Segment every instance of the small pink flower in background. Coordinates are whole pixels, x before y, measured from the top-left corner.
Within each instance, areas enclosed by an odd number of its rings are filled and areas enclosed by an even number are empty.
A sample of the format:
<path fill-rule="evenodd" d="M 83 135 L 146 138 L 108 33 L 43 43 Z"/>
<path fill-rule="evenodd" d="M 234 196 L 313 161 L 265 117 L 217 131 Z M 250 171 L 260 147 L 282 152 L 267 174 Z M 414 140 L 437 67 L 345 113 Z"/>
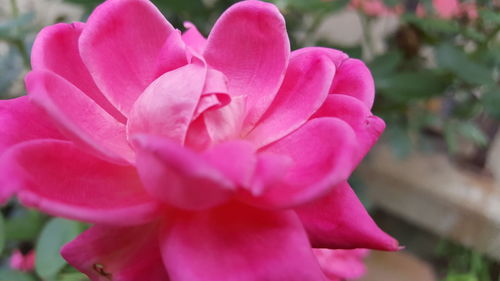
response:
<path fill-rule="evenodd" d="M 35 252 L 32 250 L 25 254 L 24 254 L 19 250 L 15 250 L 12 254 L 10 258 L 10 266 L 11 268 L 19 271 L 28 272 L 33 270 L 35 265 Z"/>
<path fill-rule="evenodd" d="M 385 122 L 371 113 L 374 97 L 373 78 L 364 63 L 337 50 L 314 47 L 291 51 L 283 17 L 274 5 L 257 1 L 243 1 L 229 8 L 217 21 L 207 39 L 189 22 L 184 33 L 174 29 L 153 4 L 144 0 L 107 0 L 93 12 L 86 23 L 59 24 L 45 28 L 37 37 L 32 50 L 33 71 L 26 77 L 28 96 L 0 102 L 0 200 L 16 193 L 23 204 L 54 215 L 94 223 L 92 227 L 63 248 L 62 254 L 68 262 L 94 280 L 146 280 L 199 281 L 226 280 L 252 281 L 265 280 L 287 281 L 324 280 L 325 276 L 311 247 L 336 249 L 367 248 L 398 251 L 398 242 L 377 227 L 347 183 L 347 179 L 384 130 Z"/>
<path fill-rule="evenodd" d="M 403 9 L 402 5 L 398 5 L 394 7 L 390 7 L 386 5 L 382 0 L 352 0 L 350 3 L 351 7 L 361 10 L 364 13 L 370 16 L 384 16 L 396 14 L 401 14 Z"/>
<path fill-rule="evenodd" d="M 364 260 L 369 254 L 369 250 L 365 249 L 340 250 L 320 249 L 314 249 L 314 252 L 322 269 L 327 277 L 332 281 L 352 280 L 356 280 L 362 277 L 366 274 L 366 268 Z"/>
<path fill-rule="evenodd" d="M 466 2 L 462 3 L 458 0 L 433 0 L 432 2 L 435 13 L 437 17 L 444 19 L 453 19 L 458 18 L 463 16 L 471 20 L 474 20 L 478 18 L 477 6 L 475 2 Z M 417 15 L 424 18 L 427 14 L 424 7 L 421 4 L 417 6 Z"/>

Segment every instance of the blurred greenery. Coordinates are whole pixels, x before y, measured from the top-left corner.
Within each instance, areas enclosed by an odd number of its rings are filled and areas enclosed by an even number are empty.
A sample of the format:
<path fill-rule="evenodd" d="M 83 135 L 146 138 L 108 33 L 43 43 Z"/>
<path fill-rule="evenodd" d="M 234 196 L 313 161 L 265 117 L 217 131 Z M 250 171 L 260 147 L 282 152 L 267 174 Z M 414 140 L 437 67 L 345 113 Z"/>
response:
<path fill-rule="evenodd" d="M 378 20 L 377 16 L 367 15 L 349 5 L 350 0 L 273 0 L 285 16 L 293 49 L 311 45 L 318 45 L 341 49 L 351 56 L 365 59 L 373 74 L 376 83 L 377 97 L 374 112 L 384 118 L 388 125 L 384 138 L 401 158 L 415 149 L 440 149 L 442 145 L 433 146 L 429 139 L 437 139 L 439 144 L 444 143 L 452 158 L 463 152 L 464 143 L 473 145 L 477 154 L 485 150 L 491 142 L 492 133 L 496 132 L 500 118 L 500 8 L 488 0 L 478 0 L 478 19 L 471 19 L 463 16 L 452 19 L 444 19 L 435 16 L 431 0 L 383 0 L 388 7 L 414 7 L 419 1 L 430 16 L 417 16 L 414 9 L 408 9 L 399 16 L 397 30 L 381 40 L 388 46 L 384 51 L 374 52 L 374 40 L 372 31 Z M 61 246 L 82 231 L 86 226 L 77 223 L 60 219 L 52 219 L 45 215 L 32 210 L 27 210 L 15 202 L 10 202 L 2 211 L 0 218 L 0 266 L 0 281 L 46 280 L 71 281 L 87 280 L 84 276 L 67 266 L 60 256 L 58 251 Z M 5 47 L 0 54 L 0 97 L 5 98 L 23 94 L 22 75 L 30 69 L 29 54 L 34 35 L 42 28 L 36 18 L 44 15 L 36 11 L 24 11 L 17 8 L 15 0 L 11 0 L 5 9 L 9 17 L 0 19 L 0 43 Z M 173 25 L 182 30 L 184 21 L 190 21 L 197 25 L 203 34 L 208 35 L 211 27 L 219 15 L 237 0 L 153 0 Z M 493 265 L 485 258 L 474 252 L 459 246 L 451 246 L 447 244 L 439 252 L 449 260 L 445 281 L 494 281 L 488 273 Z M 356 11 L 362 23 L 364 37 L 362 41 L 347 46 L 314 36 L 327 17 L 346 9 Z M 37 254 L 36 271 L 28 273 L 22 273 L 7 268 L 8 258 L 13 251 L 21 248 L 26 251 L 35 249 Z M 83 21 L 102 0 L 64 0 L 83 9 Z M 494 124 L 494 130 L 483 126 L 484 120 Z M 328 27 L 333 33 L 337 27 Z"/>

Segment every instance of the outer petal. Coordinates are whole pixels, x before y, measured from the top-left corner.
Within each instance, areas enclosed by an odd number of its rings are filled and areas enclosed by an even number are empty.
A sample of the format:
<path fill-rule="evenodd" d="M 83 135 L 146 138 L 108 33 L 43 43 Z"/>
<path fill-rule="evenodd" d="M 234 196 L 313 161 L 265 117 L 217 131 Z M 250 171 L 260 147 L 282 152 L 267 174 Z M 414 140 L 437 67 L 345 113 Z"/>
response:
<path fill-rule="evenodd" d="M 339 68 L 344 61 L 349 58 L 347 54 L 346 54 L 341 51 L 334 49 L 322 47 L 306 47 L 294 51 L 292 52 L 292 56 L 298 56 L 304 54 L 302 53 L 319 52 L 328 57 L 334 63 L 336 68 Z"/>
<path fill-rule="evenodd" d="M 309 119 L 312 114 L 318 110 L 328 96 L 330 86 L 335 74 L 335 65 L 322 51 L 310 48 L 308 52 L 297 53 L 293 55 L 290 61 L 283 84 L 273 102 L 255 128 L 250 133 L 247 137 L 259 146 L 264 146 L 284 136 L 293 131 L 302 125 Z"/>
<path fill-rule="evenodd" d="M 121 122 L 125 123 L 126 119 L 103 95 L 96 85 L 80 56 L 78 42 L 81 33 L 85 26 L 83 23 L 76 23 L 70 24 L 60 23 L 45 28 L 38 34 L 33 46 L 31 61 L 33 70 L 48 70 L 59 75 L 77 87 L 92 99 L 107 112 Z"/>
<path fill-rule="evenodd" d="M 186 45 L 183 41 L 179 30 L 174 30 L 176 31 L 170 33 L 165 42 L 160 52 L 157 62 L 158 65 L 155 77 L 161 76 L 163 74 L 188 64 L 188 58 L 186 50 Z"/>
<path fill-rule="evenodd" d="M 284 20 L 278 9 L 274 5 L 258 1 L 242 1 L 229 8 L 218 20 L 209 36 L 204 55 L 209 65 L 222 72 L 229 78 L 229 92 L 234 96 L 247 95 L 247 106 L 246 129 L 251 129 L 272 102 L 283 79 L 287 65 L 290 49 Z"/>
<path fill-rule="evenodd" d="M 305 203 L 315 199 L 329 191 L 333 186 L 347 180 L 354 167 L 357 146 L 352 128 L 342 120 L 335 118 L 318 118 L 310 121 L 302 127 L 291 134 L 261 150 L 261 151 L 286 156 L 292 160 L 292 164 L 283 180 L 276 184 L 267 186 L 263 195 L 249 199 L 249 203 L 270 207 L 288 207 Z"/>
<path fill-rule="evenodd" d="M 199 32 L 195 25 L 190 22 L 186 22 L 185 21 L 184 26 L 187 30 L 183 33 L 182 38 L 185 43 L 196 52 L 200 54 L 202 54 L 206 48 L 207 42 L 206 38 Z"/>
<path fill-rule="evenodd" d="M 142 136 L 133 137 L 134 142 L 138 150 L 137 163 L 138 170 L 147 190 L 156 198 L 176 207 L 192 210 L 200 210 L 212 207 L 226 201 L 233 192 L 235 185 L 218 169 L 212 165 L 200 155 L 173 142 L 166 139 L 148 136 Z M 220 155 L 228 158 L 232 155 Z"/>
<path fill-rule="evenodd" d="M 347 249 L 362 248 L 395 251 L 399 249 L 398 242 L 379 228 L 371 218 L 347 182 L 345 182 L 335 187 L 328 195 L 316 201 L 295 209 L 302 221 L 309 235 L 311 242 L 315 248 Z"/>
<path fill-rule="evenodd" d="M 322 106 L 313 117 L 336 117 L 341 119 L 348 123 L 352 127 L 356 134 L 358 145 L 358 163 L 365 156 L 381 135 L 385 128 L 385 124 L 383 120 L 373 115 L 366 106 L 362 102 L 355 98 L 347 95 L 336 94 L 334 95 L 330 95 Z"/>
<path fill-rule="evenodd" d="M 139 178 L 134 168 L 115 165 L 82 152 L 70 142 L 51 140 L 40 140 L 23 143 L 5 153 L 0 164 L 0 186 L 7 184 L 15 184 L 20 186 L 19 197 L 26 206 L 33 207 L 53 215 L 96 223 L 105 223 L 123 225 L 142 223 L 151 219 L 156 213 L 158 207 L 143 189 Z"/>
<path fill-rule="evenodd" d="M 132 227 L 113 227 L 98 225 L 94 226 L 63 247 L 61 254 L 69 263 L 79 270 L 84 273 L 93 281 L 107 281 L 111 280 L 122 281 L 136 281 L 140 280 L 155 281 L 168 281 L 169 277 L 163 265 L 158 243 L 158 230 L 155 224 Z"/>
<path fill-rule="evenodd" d="M 357 59 L 348 59 L 343 61 L 338 69 L 330 91 L 333 94 L 343 94 L 352 96 L 358 99 L 364 103 L 368 109 L 371 109 L 374 101 L 375 89 L 374 81 L 370 71 L 364 63 Z"/>
<path fill-rule="evenodd" d="M 18 98 L 0 101 L 0 157 L 7 150 L 16 144 L 36 139 L 65 139 L 55 127 L 49 117 L 41 110 L 30 102 L 27 96 L 23 96 Z M 5 183 L 0 188 L 0 204 L 4 203 L 18 190 L 19 186 L 14 183 Z"/>
<path fill-rule="evenodd" d="M 42 107 L 64 131 L 70 138 L 96 154 L 107 159 L 120 163 L 127 161 L 133 161 L 134 154 L 127 142 L 126 138 L 125 125 L 119 122 L 107 113 L 100 107 L 77 88 L 59 76 L 51 72 L 38 70 L 28 74 L 26 78 L 26 85 L 29 96 L 34 103 Z"/>
<path fill-rule="evenodd" d="M 128 135 L 141 134 L 147 134 L 164 137 L 176 142 L 183 144 L 185 140 L 187 130 L 192 120 L 202 92 L 206 74 L 206 68 L 197 64 L 190 64 L 176 70 L 166 73 L 153 82 L 145 91 L 137 101 L 130 113 L 129 122 L 127 125 Z"/>
<path fill-rule="evenodd" d="M 51 119 L 43 111 L 33 104 L 31 102 L 27 96 L 23 96 L 13 99 L 0 101 L 0 155 L 6 150 L 12 146 L 19 143 L 35 139 L 63 139 L 65 138 L 61 135 Z"/>
<path fill-rule="evenodd" d="M 320 280 L 325 280 L 313 255 L 302 227 L 294 213 L 289 211 L 268 212 L 241 205 L 229 205 L 205 212 L 189 213 L 179 217 L 162 239 L 161 246 L 164 262 L 173 281 L 213 281 L 217 280 L 232 281 L 258 281 L 267 280 L 272 281 L 285 280 L 289 281 Z"/>
<path fill-rule="evenodd" d="M 175 30 L 150 1 L 138 0 L 109 0 L 97 7 L 88 19 L 87 25 L 81 36 L 79 43 L 81 56 L 98 86 L 104 94 L 123 114 L 127 115 L 137 98 L 156 77 L 157 71 L 158 59 L 167 38 Z"/>

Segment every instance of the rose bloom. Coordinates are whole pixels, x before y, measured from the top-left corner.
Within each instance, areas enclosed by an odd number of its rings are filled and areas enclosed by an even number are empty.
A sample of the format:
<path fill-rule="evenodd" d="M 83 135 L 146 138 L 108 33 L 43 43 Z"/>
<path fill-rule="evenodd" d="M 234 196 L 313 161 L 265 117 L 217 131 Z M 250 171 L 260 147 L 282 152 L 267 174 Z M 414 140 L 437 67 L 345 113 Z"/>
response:
<path fill-rule="evenodd" d="M 346 181 L 349 176 L 383 131 L 385 122 L 370 113 L 374 98 L 374 82 L 364 63 L 336 50 L 321 48 L 306 48 L 291 52 L 283 17 L 274 5 L 257 1 L 243 1 L 232 6 L 219 18 L 206 40 L 191 23 L 183 34 L 172 27 L 153 4 L 145 0 L 108 0 L 98 7 L 85 23 L 57 24 L 43 29 L 37 37 L 32 50 L 32 71 L 26 76 L 27 96 L 0 102 L 0 196 L 4 201 L 15 192 L 23 204 L 56 216 L 88 222 L 94 225 L 62 249 L 62 255 L 71 264 L 94 280 L 142 281 L 169 280 L 175 281 L 216 280 L 260 281 L 265 280 L 312 281 L 326 278 L 311 248 L 367 248 L 397 251 L 398 243 L 375 225 Z"/>

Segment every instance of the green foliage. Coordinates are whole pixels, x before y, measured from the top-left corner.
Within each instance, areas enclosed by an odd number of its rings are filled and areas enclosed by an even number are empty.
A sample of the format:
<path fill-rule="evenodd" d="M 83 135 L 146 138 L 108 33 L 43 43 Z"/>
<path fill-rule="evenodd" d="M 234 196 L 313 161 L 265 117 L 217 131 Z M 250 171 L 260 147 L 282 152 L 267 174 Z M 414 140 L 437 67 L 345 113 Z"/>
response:
<path fill-rule="evenodd" d="M 62 270 L 66 263 L 60 255 L 59 251 L 62 246 L 77 236 L 81 231 L 80 225 L 77 222 L 60 219 L 51 219 L 45 226 L 40 234 L 37 241 L 35 250 L 37 255 L 35 269 L 37 274 L 41 277 L 48 280 L 54 279 L 58 273 Z"/>
<path fill-rule="evenodd" d="M 2 253 L 5 245 L 5 224 L 4 219 L 2 214 L 0 212 L 0 257 Z"/>

